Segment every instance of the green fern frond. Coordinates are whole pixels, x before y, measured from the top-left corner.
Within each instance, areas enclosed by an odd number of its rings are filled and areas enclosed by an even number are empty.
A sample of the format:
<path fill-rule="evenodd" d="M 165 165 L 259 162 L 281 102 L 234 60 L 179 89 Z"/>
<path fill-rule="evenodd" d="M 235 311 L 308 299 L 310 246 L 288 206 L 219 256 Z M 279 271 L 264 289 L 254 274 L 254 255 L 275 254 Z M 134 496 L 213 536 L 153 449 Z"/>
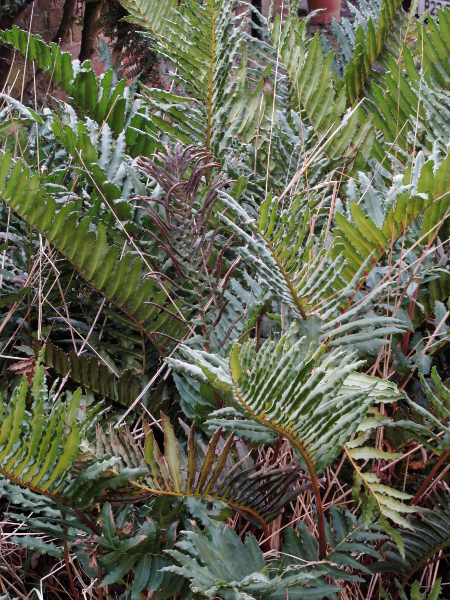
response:
<path fill-rule="evenodd" d="M 186 373 L 201 382 L 211 386 L 233 406 L 242 408 L 255 420 L 289 439 L 312 470 L 321 473 L 340 452 L 342 440 L 348 439 L 357 428 L 377 394 L 377 379 L 371 378 L 361 381 L 355 371 L 361 363 L 355 360 L 355 353 L 338 349 L 324 355 L 325 347 L 316 347 L 304 338 L 297 339 L 291 332 L 276 342 L 267 340 L 256 355 L 254 340 L 243 345 L 234 344 L 230 361 L 218 360 L 211 355 L 184 347 L 182 352 L 193 364 L 167 359 L 172 368 L 182 374 Z"/>
<path fill-rule="evenodd" d="M 156 347 L 164 343 L 164 338 L 156 339 L 157 332 L 172 337 L 172 333 L 179 332 L 179 324 L 187 319 L 179 309 L 179 301 L 174 299 L 172 309 L 161 311 L 159 305 L 165 303 L 169 293 L 168 286 L 160 285 L 151 276 L 143 280 L 149 269 L 130 250 L 119 257 L 118 247 L 108 245 L 106 228 L 100 222 L 96 231 L 90 230 L 91 222 L 87 215 L 82 221 L 78 221 L 77 203 L 73 201 L 67 203 L 61 209 L 50 193 L 46 192 L 45 177 L 41 177 L 36 173 L 32 176 L 29 169 L 19 160 L 13 165 L 12 156 L 8 153 L 3 156 L 0 171 L 0 198 L 24 220 L 53 244 L 57 250 L 64 255 L 91 285 L 128 316 L 137 325 L 150 336 Z M 148 303 L 149 298 L 153 298 L 153 304 Z"/>
<path fill-rule="evenodd" d="M 372 85 L 373 112 L 379 129 L 383 132 L 386 142 L 396 147 L 402 162 L 406 162 L 410 150 L 413 145 L 429 153 L 435 144 L 441 144 L 448 136 L 448 96 L 450 85 L 450 75 L 448 71 L 448 59 L 450 52 L 446 33 L 448 26 L 450 12 L 448 8 L 439 11 L 436 19 L 430 19 L 429 26 L 419 25 L 418 32 L 418 47 L 421 55 L 423 47 L 423 59 L 416 59 L 407 44 L 403 44 L 401 55 L 404 61 L 400 65 L 390 57 L 384 82 Z M 416 62 L 422 63 L 420 72 Z M 376 151 L 380 152 L 381 148 L 377 146 Z"/>
<path fill-rule="evenodd" d="M 53 369 L 63 377 L 69 376 L 74 381 L 102 396 L 128 407 L 138 395 L 140 390 L 135 373 L 130 369 L 123 372 L 119 377 L 115 378 L 106 365 L 93 356 L 89 358 L 83 355 L 79 355 L 73 351 L 68 354 L 50 341 L 47 341 L 44 349 L 43 360 L 46 366 Z M 40 350 L 40 343 L 35 343 L 35 352 Z"/>
<path fill-rule="evenodd" d="M 231 527 L 219 527 L 209 526 L 204 534 L 197 528 L 184 532 L 182 540 L 177 544 L 180 549 L 168 550 L 168 554 L 181 566 L 176 565 L 166 568 L 168 571 L 179 574 L 191 580 L 191 590 L 207 598 L 226 597 L 242 600 L 251 600 L 255 598 L 276 599 L 298 591 L 306 593 L 310 592 L 316 597 L 321 597 L 325 593 L 331 593 L 341 588 L 325 584 L 321 576 L 326 574 L 326 566 L 319 565 L 313 570 L 296 566 L 285 567 L 281 575 L 270 573 L 257 542 L 252 536 L 248 536 L 244 544 Z"/>
<path fill-rule="evenodd" d="M 285 207 L 285 199 L 270 196 L 260 207 L 258 225 L 254 225 L 252 217 L 226 193 L 222 193 L 222 200 L 227 207 L 231 208 L 236 216 L 234 220 L 225 215 L 220 218 L 241 240 L 240 254 L 248 265 L 257 272 L 262 287 L 270 290 L 277 299 L 289 308 L 297 321 L 307 323 L 306 318 L 316 318 L 322 340 L 329 338 L 332 345 L 346 341 L 350 344 L 358 344 L 366 340 L 381 340 L 386 333 L 399 334 L 404 326 L 398 319 L 379 317 L 362 320 L 363 315 L 376 303 L 378 295 L 386 288 L 381 286 L 375 291 L 366 295 L 363 302 L 352 304 L 357 289 L 361 286 L 371 267 L 372 253 L 359 263 L 354 258 L 355 250 L 350 257 L 338 238 L 327 248 L 319 246 L 319 240 L 312 236 L 306 236 L 309 226 L 308 204 L 302 202 L 303 196 L 299 195 Z M 362 253 L 366 252 L 366 245 L 362 243 Z M 362 235 L 357 231 L 359 243 Z M 334 340 L 337 335 L 341 341 Z"/>

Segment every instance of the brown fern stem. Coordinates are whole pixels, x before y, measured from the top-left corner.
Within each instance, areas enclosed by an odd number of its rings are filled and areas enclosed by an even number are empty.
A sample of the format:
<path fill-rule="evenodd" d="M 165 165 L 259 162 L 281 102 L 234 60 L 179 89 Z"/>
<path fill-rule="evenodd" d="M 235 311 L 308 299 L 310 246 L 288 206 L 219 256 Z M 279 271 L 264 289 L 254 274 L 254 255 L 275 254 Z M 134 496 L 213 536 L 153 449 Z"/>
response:
<path fill-rule="evenodd" d="M 439 470 L 442 465 L 450 456 L 450 451 L 446 451 L 440 458 L 436 463 L 432 470 L 422 485 L 411 500 L 410 505 L 413 506 L 417 504 L 428 487 L 434 477 Z"/>
<path fill-rule="evenodd" d="M 103 588 L 101 587 L 102 579 L 102 568 L 99 564 L 98 569 L 98 600 L 103 600 Z"/>
<path fill-rule="evenodd" d="M 235 386 L 235 392 L 240 402 L 243 406 L 255 420 L 274 430 L 280 435 L 286 438 L 299 452 L 306 463 L 312 486 L 315 499 L 317 515 L 318 537 L 318 556 L 319 560 L 323 560 L 327 552 L 327 546 L 324 514 L 323 505 L 321 497 L 318 479 L 313 463 L 311 459 L 300 441 L 295 439 L 290 433 L 262 417 L 255 414 L 245 402 Z"/>
<path fill-rule="evenodd" d="M 214 77 L 214 63 L 215 41 L 215 34 L 214 30 L 215 26 L 214 16 L 214 9 L 212 9 L 212 29 L 211 46 L 210 69 L 209 91 L 208 98 L 207 126 L 206 137 L 206 150 L 209 154 L 211 145 L 211 134 L 212 112 L 213 85 Z M 208 169 L 206 172 L 206 182 L 209 186 L 211 179 L 210 170 Z"/>
<path fill-rule="evenodd" d="M 63 541 L 64 559 L 66 570 L 74 600 L 80 600 L 77 591 L 72 575 L 70 566 L 69 555 L 68 547 L 66 538 Z M 66 513 L 62 512 L 62 518 L 65 519 L 65 514 Z M 64 532 L 67 533 L 67 528 L 64 528 Z"/>

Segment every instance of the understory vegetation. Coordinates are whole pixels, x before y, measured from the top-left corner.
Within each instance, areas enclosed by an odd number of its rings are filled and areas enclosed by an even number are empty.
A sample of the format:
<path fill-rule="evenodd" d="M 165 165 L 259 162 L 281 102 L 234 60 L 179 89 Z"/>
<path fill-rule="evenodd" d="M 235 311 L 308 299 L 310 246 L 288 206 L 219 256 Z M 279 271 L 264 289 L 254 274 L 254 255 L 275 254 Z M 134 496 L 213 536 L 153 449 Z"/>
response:
<path fill-rule="evenodd" d="M 250 5 L 232 0 L 121 0 L 131 23 L 166 70 L 167 89 L 118 78 L 112 69 L 97 78 L 88 61 L 81 64 L 55 45 L 16 28 L 0 32 L 0 40 L 22 55 L 30 72 L 47 77 L 49 92 L 26 105 L 3 88 L 0 111 L 0 396 L 0 471 L 1 517 L 0 594 L 1 598 L 297 600 L 450 599 L 450 303 L 450 9 L 416 18 L 417 3 L 406 13 L 398 0 L 359 0 L 352 20 L 332 24 L 333 46 L 320 33 L 309 39 L 306 20 L 298 20 L 296 0 L 285 0 L 280 13 L 266 18 Z"/>

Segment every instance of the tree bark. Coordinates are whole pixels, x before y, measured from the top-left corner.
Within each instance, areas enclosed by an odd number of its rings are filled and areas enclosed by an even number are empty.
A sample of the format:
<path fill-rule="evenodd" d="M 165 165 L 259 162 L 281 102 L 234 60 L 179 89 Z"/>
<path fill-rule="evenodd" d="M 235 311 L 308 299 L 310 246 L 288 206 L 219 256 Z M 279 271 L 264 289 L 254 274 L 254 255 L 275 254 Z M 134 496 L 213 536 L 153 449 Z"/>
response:
<path fill-rule="evenodd" d="M 93 57 L 97 47 L 97 36 L 101 26 L 100 23 L 100 15 L 103 0 L 94 0 L 86 3 L 84 17 L 83 21 L 84 21 L 79 59 L 81 63 L 85 60 L 89 60 Z"/>
<path fill-rule="evenodd" d="M 62 18 L 57 32 L 52 41 L 62 46 L 66 42 L 69 36 L 73 23 L 75 10 L 76 0 L 66 0 L 64 5 Z"/>

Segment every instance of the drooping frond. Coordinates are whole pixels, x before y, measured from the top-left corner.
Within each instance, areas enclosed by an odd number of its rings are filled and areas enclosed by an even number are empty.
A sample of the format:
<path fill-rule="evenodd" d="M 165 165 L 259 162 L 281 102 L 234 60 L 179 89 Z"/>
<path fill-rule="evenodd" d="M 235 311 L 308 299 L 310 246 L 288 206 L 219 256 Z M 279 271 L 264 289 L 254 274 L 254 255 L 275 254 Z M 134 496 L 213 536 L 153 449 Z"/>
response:
<path fill-rule="evenodd" d="M 125 371 L 118 377 L 113 376 L 105 363 L 99 361 L 97 357 L 93 356 L 89 358 L 83 355 L 79 356 L 74 350 L 67 354 L 59 347 L 48 340 L 45 345 L 42 359 L 46 367 L 52 368 L 62 377 L 68 376 L 72 380 L 108 399 L 115 401 L 124 406 L 129 406 L 135 398 L 139 395 L 140 387 L 134 372 L 130 369 Z M 36 342 L 34 347 L 35 351 L 39 351 L 41 345 Z"/>
<path fill-rule="evenodd" d="M 167 417 L 162 414 L 162 427 L 164 431 L 164 453 L 160 451 L 159 446 L 151 430 L 147 431 L 144 452 L 140 450 L 127 430 L 121 434 L 110 428 L 108 436 L 100 430 L 98 436 L 97 455 L 111 454 L 119 460 L 122 468 L 137 468 L 147 466 L 149 472 L 130 497 L 168 496 L 174 498 L 203 498 L 207 500 L 224 502 L 244 515 L 258 526 L 265 528 L 267 523 L 274 519 L 285 504 L 291 501 L 300 491 L 293 486 L 299 477 L 299 469 L 294 463 L 283 469 L 275 468 L 263 468 L 261 464 L 255 464 L 242 442 L 234 442 L 234 432 L 225 440 L 220 429 L 213 434 L 207 447 L 195 436 L 194 425 L 189 431 L 186 451 L 176 438 L 173 427 Z M 114 494 L 108 497 L 114 502 Z M 237 451 L 237 458 L 232 457 Z"/>
<path fill-rule="evenodd" d="M 450 546 L 450 535 L 449 531 L 450 515 L 450 506 L 448 496 L 438 498 L 437 506 L 432 510 L 423 511 L 420 517 L 411 515 L 408 519 L 409 529 L 401 532 L 404 546 L 404 557 L 400 557 L 391 544 L 387 543 L 386 559 L 392 565 L 392 569 L 403 576 L 405 583 L 428 561 L 436 555 Z"/>
<path fill-rule="evenodd" d="M 56 249 L 65 256 L 90 284 L 127 315 L 141 328 L 152 337 L 156 345 L 164 343 L 164 339 L 157 342 L 154 336 L 156 331 L 170 337 L 175 330 L 179 331 L 179 323 L 185 321 L 185 317 L 178 308 L 177 301 L 168 302 L 171 307 L 161 311 L 160 304 L 166 304 L 169 290 L 152 277 L 143 278 L 152 270 L 130 251 L 120 254 L 117 246 L 109 246 L 107 238 L 107 230 L 103 224 L 99 223 L 96 231 L 90 230 L 91 222 L 87 216 L 80 222 L 76 201 L 70 201 L 61 207 L 55 200 L 52 194 L 52 187 L 46 188 L 45 176 L 41 177 L 36 172 L 32 175 L 30 170 L 19 159 L 14 165 L 11 155 L 8 153 L 3 156 L 0 173 L 0 195 L 3 201 L 30 225 L 54 245 Z M 148 303 L 149 297 L 154 299 L 153 305 Z"/>
<path fill-rule="evenodd" d="M 27 54 L 30 60 L 36 63 L 37 68 L 44 70 L 46 74 L 51 75 L 54 82 L 60 84 L 63 90 L 67 92 L 71 90 L 71 83 L 76 75 L 76 71 L 69 52 L 63 52 L 59 46 L 55 43 L 46 44 L 40 35 L 31 35 L 31 34 L 14 26 L 12 30 L 2 31 L 0 35 L 3 42 L 11 44 L 24 55 Z"/>
<path fill-rule="evenodd" d="M 84 113 L 99 123 L 106 122 L 116 137 L 122 131 L 127 116 L 131 117 L 129 98 L 129 89 L 126 84 L 126 79 L 117 82 L 113 70 L 109 69 L 98 79 L 88 60 L 80 66 L 79 61 L 72 61 L 70 52 L 65 52 L 55 43 L 46 44 L 40 35 L 33 35 L 14 26 L 12 30 L 0 31 L 0 38 L 3 42 L 12 45 L 30 61 L 34 61 L 37 67 L 50 77 L 53 83 L 58 85 L 73 98 L 75 105 Z M 142 120 L 134 118 L 134 126 L 139 125 Z"/>
<path fill-rule="evenodd" d="M 316 347 L 305 338 L 298 339 L 290 332 L 277 341 L 266 341 L 256 355 L 254 340 L 242 345 L 234 344 L 229 361 L 213 359 L 211 355 L 184 347 L 182 352 L 194 365 L 171 359 L 167 359 L 173 369 L 181 373 L 185 372 L 216 390 L 231 405 L 243 408 L 252 419 L 286 437 L 300 453 L 311 469 L 320 473 L 331 463 L 340 451 L 343 443 L 354 433 L 370 405 L 377 398 L 376 378 L 360 379 L 355 372 L 360 364 L 352 351 L 336 349 L 330 353 L 324 353 L 325 347 Z M 396 386 L 392 386 L 388 393 L 394 392 Z"/>

